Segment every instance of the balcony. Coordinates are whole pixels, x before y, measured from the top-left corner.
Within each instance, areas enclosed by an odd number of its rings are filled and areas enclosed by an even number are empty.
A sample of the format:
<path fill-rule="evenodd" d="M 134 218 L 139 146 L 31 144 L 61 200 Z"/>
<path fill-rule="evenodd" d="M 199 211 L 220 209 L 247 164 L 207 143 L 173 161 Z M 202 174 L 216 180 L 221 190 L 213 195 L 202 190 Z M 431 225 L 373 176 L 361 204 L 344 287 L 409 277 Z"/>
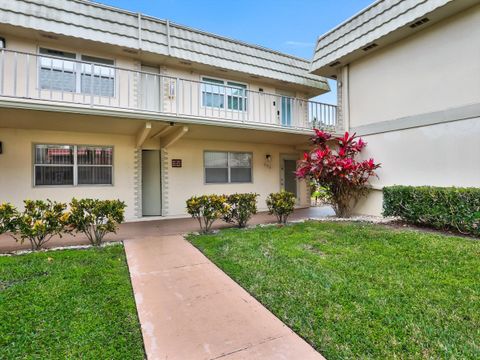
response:
<path fill-rule="evenodd" d="M 227 126 L 242 126 L 274 128 L 290 131 L 304 131 L 316 127 L 334 131 L 337 124 L 337 106 L 275 94 L 253 91 L 243 84 L 234 82 L 225 82 L 212 78 L 204 78 L 200 81 L 171 77 L 149 72 L 132 70 L 94 61 L 87 61 L 76 59 L 0 49 L 0 100 L 71 107 L 101 110 L 128 112 L 132 117 L 139 116 L 196 123 L 221 124 Z"/>

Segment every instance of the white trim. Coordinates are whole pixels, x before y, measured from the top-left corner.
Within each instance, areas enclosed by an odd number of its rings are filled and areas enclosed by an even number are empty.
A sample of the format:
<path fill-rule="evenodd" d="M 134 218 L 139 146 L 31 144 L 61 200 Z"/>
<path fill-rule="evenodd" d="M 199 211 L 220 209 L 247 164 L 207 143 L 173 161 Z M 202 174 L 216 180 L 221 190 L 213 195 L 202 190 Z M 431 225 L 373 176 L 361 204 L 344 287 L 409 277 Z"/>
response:
<path fill-rule="evenodd" d="M 472 104 L 448 109 L 441 111 L 427 113 L 415 115 L 384 121 L 377 122 L 352 128 L 352 132 L 356 132 L 360 136 L 372 135 L 377 134 L 404 130 L 414 128 L 434 125 L 439 124 L 476 118 L 480 118 L 480 103 Z"/>
<path fill-rule="evenodd" d="M 238 120 L 220 119 L 210 119 L 199 116 L 196 116 L 159 114 L 142 110 L 118 109 L 97 105 L 93 108 L 83 104 L 67 105 L 58 102 L 41 100 L 35 101 L 22 99 L 22 98 L 6 96 L 0 96 L 0 107 L 8 108 L 58 112 L 107 116 L 123 118 L 129 118 L 140 121 L 145 120 L 151 120 L 163 122 L 172 122 L 190 124 L 208 125 L 233 128 L 260 130 L 261 131 L 270 131 L 303 135 L 311 135 L 312 130 L 307 128 L 291 127 L 289 128 L 274 124 L 250 122 L 245 121 L 240 123 Z"/>

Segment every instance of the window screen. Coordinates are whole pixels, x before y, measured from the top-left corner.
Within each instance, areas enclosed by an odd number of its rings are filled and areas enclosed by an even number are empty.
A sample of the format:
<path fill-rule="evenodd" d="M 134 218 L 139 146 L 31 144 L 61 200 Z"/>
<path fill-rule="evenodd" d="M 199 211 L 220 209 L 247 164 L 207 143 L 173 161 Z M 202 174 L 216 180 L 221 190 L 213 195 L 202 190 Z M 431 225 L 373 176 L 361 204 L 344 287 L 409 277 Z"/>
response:
<path fill-rule="evenodd" d="M 109 185 L 113 184 L 113 148 L 109 147 L 80 146 L 66 145 L 35 145 L 34 179 L 36 186 L 51 185 Z"/>
<path fill-rule="evenodd" d="M 76 54 L 40 48 L 40 54 L 48 55 L 49 57 L 44 56 L 40 57 L 39 82 L 40 89 L 56 90 L 68 92 L 76 92 L 76 65 L 74 61 L 70 61 L 68 59 L 75 60 Z"/>
<path fill-rule="evenodd" d="M 113 163 L 112 148 L 106 147 L 96 147 L 78 146 L 77 151 L 78 179 L 78 184 L 82 185 L 85 184 L 112 184 L 112 167 Z"/>
<path fill-rule="evenodd" d="M 205 174 L 205 179 L 206 183 L 237 183 L 252 182 L 252 153 L 226 152 L 204 152 Z"/>
<path fill-rule="evenodd" d="M 207 183 L 228 183 L 228 153 L 224 152 L 205 152 L 205 175 Z"/>
<path fill-rule="evenodd" d="M 98 96 L 104 96 L 113 97 L 115 88 L 115 76 L 114 61 L 106 59 L 83 55 L 81 57 L 82 62 L 77 61 L 77 55 L 72 53 L 41 48 L 39 53 L 46 56 L 40 56 L 39 75 L 39 85 L 41 89 L 80 93 Z"/>
<path fill-rule="evenodd" d="M 73 146 L 63 145 L 35 145 L 35 185 L 74 185 L 74 150 Z"/>
<path fill-rule="evenodd" d="M 230 167 L 230 182 L 234 183 L 251 182 L 252 177 L 251 174 L 252 169 L 251 162 L 251 153 L 229 153 L 229 157 L 230 159 L 229 163 Z"/>
<path fill-rule="evenodd" d="M 210 107 L 222 109 L 224 108 L 225 92 L 224 82 L 221 80 L 212 79 L 208 78 L 203 78 L 202 89 L 202 105 L 205 107 Z"/>
<path fill-rule="evenodd" d="M 102 96 L 108 96 L 113 97 L 114 95 L 115 72 L 113 68 L 109 66 L 103 66 L 100 64 L 109 65 L 114 65 L 113 60 L 105 59 L 82 55 L 82 61 L 89 63 L 82 63 L 81 68 L 81 92 L 87 94 L 92 94 Z"/>
<path fill-rule="evenodd" d="M 205 107 L 209 107 L 221 109 L 225 108 L 225 103 L 228 110 L 246 111 L 247 86 L 239 83 L 203 77 L 202 80 L 202 105 Z"/>
<path fill-rule="evenodd" d="M 231 110 L 246 111 L 246 85 L 232 82 L 227 82 L 227 89 L 226 87 L 227 99 L 228 109 Z"/>

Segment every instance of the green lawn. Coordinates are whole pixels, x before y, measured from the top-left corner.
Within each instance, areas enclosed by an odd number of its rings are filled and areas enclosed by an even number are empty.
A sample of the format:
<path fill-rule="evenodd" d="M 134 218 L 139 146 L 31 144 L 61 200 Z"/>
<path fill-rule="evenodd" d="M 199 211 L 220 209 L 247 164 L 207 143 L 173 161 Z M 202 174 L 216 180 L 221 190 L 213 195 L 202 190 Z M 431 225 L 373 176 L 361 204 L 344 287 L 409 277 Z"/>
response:
<path fill-rule="evenodd" d="M 228 274 L 328 359 L 391 358 L 480 359 L 480 240 L 417 232 L 409 230 L 396 230 L 382 226 L 347 223 L 307 222 L 282 228 L 268 227 L 246 230 L 225 230 L 215 235 L 192 236 L 188 239 Z"/>
<path fill-rule="evenodd" d="M 0 257 L 0 359 L 144 359 L 143 344 L 128 272 L 123 246 L 115 245 L 99 249 L 77 250 L 66 250 L 5 257 Z"/>

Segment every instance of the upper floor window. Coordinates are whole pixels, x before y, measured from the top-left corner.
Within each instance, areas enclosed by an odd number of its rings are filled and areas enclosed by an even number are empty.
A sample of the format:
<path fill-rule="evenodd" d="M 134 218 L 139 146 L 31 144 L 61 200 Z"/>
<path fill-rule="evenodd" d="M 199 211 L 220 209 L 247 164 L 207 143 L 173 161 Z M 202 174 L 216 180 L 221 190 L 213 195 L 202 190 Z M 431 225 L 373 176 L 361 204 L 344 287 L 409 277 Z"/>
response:
<path fill-rule="evenodd" d="M 34 182 L 35 186 L 41 186 L 48 185 L 52 186 L 61 185 L 68 185 L 72 186 L 81 185 L 113 185 L 113 147 L 95 146 L 59 145 L 46 145 L 40 144 L 34 146 Z"/>
<path fill-rule="evenodd" d="M 6 42 L 4 38 L 2 37 L 0 37 L 0 49 L 2 48 L 6 48 Z"/>
<path fill-rule="evenodd" d="M 247 86 L 244 84 L 212 78 L 204 77 L 202 79 L 202 106 L 223 109 L 226 107 L 229 110 L 246 111 L 247 101 Z"/>
<path fill-rule="evenodd" d="M 94 57 L 72 53 L 41 48 L 39 53 L 47 56 L 40 56 L 39 81 L 39 87 L 42 89 L 81 93 L 90 95 L 114 97 L 115 69 L 111 67 L 114 63 L 113 60 Z"/>
<path fill-rule="evenodd" d="M 204 154 L 205 180 L 206 183 L 245 183 L 252 182 L 252 153 L 232 152 L 206 151 Z"/>

